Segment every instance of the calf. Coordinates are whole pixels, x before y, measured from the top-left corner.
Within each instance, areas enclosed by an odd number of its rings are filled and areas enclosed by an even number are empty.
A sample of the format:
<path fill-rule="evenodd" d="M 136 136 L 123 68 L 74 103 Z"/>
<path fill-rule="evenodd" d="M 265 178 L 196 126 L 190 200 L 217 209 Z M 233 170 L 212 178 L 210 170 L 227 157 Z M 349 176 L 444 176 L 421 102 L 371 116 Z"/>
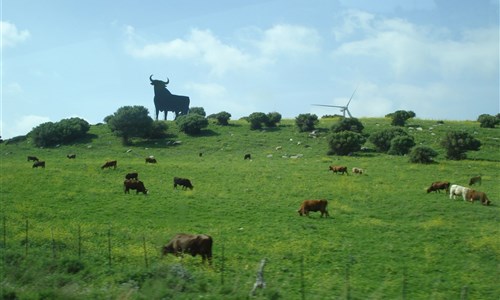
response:
<path fill-rule="evenodd" d="M 67 157 L 69 159 L 75 159 L 76 158 L 76 154 L 68 154 Z"/>
<path fill-rule="evenodd" d="M 309 212 L 312 211 L 314 212 L 319 211 L 321 212 L 321 217 L 326 216 L 328 218 L 329 214 L 327 209 L 328 201 L 323 199 L 321 200 L 304 200 L 301 205 L 298 211 L 298 212 L 300 216 L 304 215 L 309 216 Z"/>
<path fill-rule="evenodd" d="M 178 185 L 182 186 L 182 189 L 185 190 L 188 188 L 192 190 L 194 187 L 191 183 L 189 179 L 184 178 L 174 177 L 173 184 L 174 182 L 174 188 L 177 188 L 177 184 Z"/>
<path fill-rule="evenodd" d="M 115 170 L 117 166 L 117 161 L 115 160 L 113 161 L 108 161 L 100 168 L 102 169 L 107 168 L 111 168 L 112 166 Z"/>
<path fill-rule="evenodd" d="M 45 161 L 35 161 L 32 167 L 32 168 L 36 168 L 40 167 L 45 168 Z"/>
<path fill-rule="evenodd" d="M 27 156 L 27 161 L 39 161 L 39 159 L 35 156 Z"/>
<path fill-rule="evenodd" d="M 245 154 L 244 156 L 244 160 L 248 160 L 247 159 L 251 160 L 251 154 Z"/>
<path fill-rule="evenodd" d="M 342 175 L 344 174 L 344 173 L 348 175 L 347 168 L 346 166 L 329 166 L 329 170 L 336 174 L 339 173 Z"/>
<path fill-rule="evenodd" d="M 126 179 L 124 182 L 124 192 L 128 194 L 130 189 L 135 190 L 137 195 L 140 192 L 144 193 L 142 194 L 147 194 L 148 190 L 145 187 L 142 181 L 135 180 L 131 179 Z"/>
<path fill-rule="evenodd" d="M 138 173 L 136 172 L 132 173 L 129 173 L 125 175 L 125 179 L 133 179 L 138 180 Z"/>
<path fill-rule="evenodd" d="M 466 195 L 466 199 L 469 201 L 473 203 L 475 200 L 479 200 L 484 205 L 490 205 L 491 203 L 486 194 L 483 192 L 478 191 L 474 190 L 469 190 Z"/>
<path fill-rule="evenodd" d="M 471 189 L 458 185 L 452 185 L 450 188 L 450 199 L 457 199 L 454 197 L 458 196 L 462 196 L 464 201 L 466 200 L 466 198 L 467 192 Z"/>
<path fill-rule="evenodd" d="M 149 157 L 145 158 L 145 163 L 153 163 L 153 164 L 157 163 L 157 160 L 153 157 Z"/>
<path fill-rule="evenodd" d="M 177 256 L 181 255 L 184 253 L 190 254 L 194 257 L 199 254 L 202 258 L 202 262 L 208 260 L 211 265 L 212 253 L 212 248 L 213 240 L 211 236 L 203 234 L 187 234 L 181 233 L 175 235 L 169 242 L 169 243 L 162 248 L 162 254 L 165 255 L 169 253 L 173 254 Z"/>
<path fill-rule="evenodd" d="M 357 174 L 358 174 L 362 175 L 364 171 L 363 169 L 355 167 L 352 168 L 352 173 Z"/>
<path fill-rule="evenodd" d="M 449 193 L 450 183 L 446 181 L 436 181 L 438 182 L 433 182 L 429 188 L 427 189 L 427 193 L 429 193 L 433 191 L 435 192 L 439 192 L 440 194 L 440 190 L 444 190 Z"/>
<path fill-rule="evenodd" d="M 469 186 L 471 186 L 477 183 L 479 183 L 480 186 L 482 182 L 482 180 L 481 176 L 476 176 L 471 178 L 470 178 L 469 182 Z"/>

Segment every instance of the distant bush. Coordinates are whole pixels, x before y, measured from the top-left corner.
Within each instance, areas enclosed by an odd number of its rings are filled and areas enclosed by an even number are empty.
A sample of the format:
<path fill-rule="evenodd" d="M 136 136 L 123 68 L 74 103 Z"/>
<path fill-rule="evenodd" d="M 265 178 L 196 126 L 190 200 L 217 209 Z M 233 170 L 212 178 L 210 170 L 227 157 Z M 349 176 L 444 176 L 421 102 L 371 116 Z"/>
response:
<path fill-rule="evenodd" d="M 342 118 L 342 119 L 332 126 L 331 129 L 333 132 L 350 131 L 359 133 L 363 133 L 362 132 L 364 128 L 363 124 L 356 118 Z"/>
<path fill-rule="evenodd" d="M 112 131 L 123 139 L 123 144 L 128 144 L 130 137 L 147 137 L 151 132 L 153 124 L 153 119 L 149 115 L 148 109 L 142 106 L 125 106 L 118 109 L 113 115 L 107 116 L 104 120 Z"/>
<path fill-rule="evenodd" d="M 182 115 L 178 117 L 175 121 L 181 131 L 185 132 L 187 134 L 192 135 L 199 134 L 204 127 L 205 129 L 208 125 L 208 120 L 204 117 L 198 114 L 189 114 L 187 115 Z"/>
<path fill-rule="evenodd" d="M 441 145 L 445 148 L 446 152 L 446 158 L 453 160 L 461 160 L 466 158 L 466 151 L 478 151 L 482 143 L 476 139 L 470 134 L 466 132 L 460 131 L 449 131 L 441 141 Z"/>
<path fill-rule="evenodd" d="M 203 107 L 191 107 L 189 110 L 189 114 L 196 114 L 200 115 L 204 117 L 206 116 L 206 113 Z"/>
<path fill-rule="evenodd" d="M 385 153 L 388 152 L 391 146 L 391 142 L 395 137 L 400 136 L 408 136 L 408 133 L 403 130 L 402 128 L 396 128 L 398 127 L 394 128 L 391 128 L 387 129 L 371 134 L 369 138 L 369 141 L 375 145 L 377 151 Z"/>
<path fill-rule="evenodd" d="M 225 126 L 229 124 L 228 120 L 229 121 L 231 117 L 231 114 L 227 112 L 223 111 L 216 114 L 209 115 L 208 118 L 211 119 L 216 119 L 218 125 L 222 125 Z"/>
<path fill-rule="evenodd" d="M 166 122 L 162 121 L 153 121 L 150 133 L 149 133 L 148 137 L 152 139 L 158 139 L 163 138 L 167 136 L 167 131 L 168 127 Z"/>
<path fill-rule="evenodd" d="M 302 114 L 298 115 L 295 119 L 295 122 L 297 126 L 301 132 L 310 131 L 314 130 L 319 121 L 317 115 L 308 113 L 306 114 Z"/>
<path fill-rule="evenodd" d="M 268 117 L 269 116 L 262 112 L 254 112 L 247 117 L 247 120 L 250 124 L 250 129 L 254 130 L 261 129 L 262 129 L 263 125 L 269 122 Z"/>
<path fill-rule="evenodd" d="M 39 147 L 53 146 L 58 144 L 71 142 L 86 135 L 90 128 L 90 124 L 86 121 L 80 118 L 71 118 L 67 119 L 64 119 L 58 122 L 48 122 L 41 124 L 33 129 L 28 135 L 32 138 L 35 145 Z"/>
<path fill-rule="evenodd" d="M 409 154 L 409 161 L 413 163 L 421 163 L 425 164 L 432 163 L 434 162 L 434 158 L 439 154 L 436 151 L 431 148 L 427 146 L 417 146 L 412 148 Z"/>
<path fill-rule="evenodd" d="M 266 127 L 276 127 L 277 125 L 281 120 L 282 116 L 280 113 L 276 112 L 272 112 L 267 114 L 267 119 L 265 123 L 264 123 Z"/>
<path fill-rule="evenodd" d="M 343 131 L 341 132 L 337 132 L 330 134 L 328 138 L 328 142 L 330 149 L 329 153 L 339 155 L 348 155 L 354 152 L 360 151 L 362 145 L 363 145 L 367 139 L 358 133 L 350 131 Z"/>
<path fill-rule="evenodd" d="M 391 125 L 396 126 L 401 126 L 401 127 L 405 126 L 407 120 L 416 116 L 414 112 L 412 111 L 398 110 L 393 113 L 387 114 L 385 117 L 393 118 L 392 119 Z"/>
<path fill-rule="evenodd" d="M 500 118 L 498 114 L 496 115 L 498 116 L 494 116 L 487 114 L 482 114 L 478 117 L 477 121 L 480 122 L 480 127 L 483 128 L 495 128 L 496 125 L 500 124 Z"/>
<path fill-rule="evenodd" d="M 414 138 L 408 135 L 400 135 L 402 136 L 397 136 L 391 140 L 390 147 L 387 153 L 391 155 L 403 155 L 408 154 L 411 148 L 415 146 Z"/>

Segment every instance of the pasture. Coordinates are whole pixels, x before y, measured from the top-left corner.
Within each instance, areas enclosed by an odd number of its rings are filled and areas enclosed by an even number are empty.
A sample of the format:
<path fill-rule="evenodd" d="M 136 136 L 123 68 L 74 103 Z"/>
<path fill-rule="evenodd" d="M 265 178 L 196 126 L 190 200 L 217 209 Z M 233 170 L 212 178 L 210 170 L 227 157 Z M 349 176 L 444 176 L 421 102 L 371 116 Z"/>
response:
<path fill-rule="evenodd" d="M 438 163 L 429 165 L 412 164 L 404 157 L 367 152 L 345 157 L 327 155 L 326 133 L 336 119 L 320 120 L 318 137 L 298 132 L 292 120 L 283 120 L 278 128 L 253 132 L 246 121 L 232 121 L 225 127 L 210 124 L 201 136 L 192 137 L 178 132 L 173 122 L 168 122 L 170 137 L 155 141 L 133 140 L 132 145 L 125 146 L 103 125 L 93 125 L 88 138 L 77 143 L 42 149 L 34 147 L 27 141 L 0 145 L 0 185 L 2 232 L 1 296 L 24 299 L 246 299 L 253 286 L 261 259 L 267 259 L 264 271 L 265 289 L 257 289 L 256 299 L 498 299 L 500 292 L 500 181 L 499 177 L 500 145 L 498 129 L 482 129 L 477 122 L 446 122 L 440 125 L 433 121 L 415 119 L 407 128 L 417 142 L 432 147 L 439 152 Z M 202 264 L 200 257 L 160 256 L 160 248 L 179 232 L 208 234 L 214 239 L 213 265 Z M 445 193 L 429 193 L 425 191 L 433 181 L 443 180 L 466 186 L 470 177 L 482 174 L 482 184 L 474 189 L 486 192 L 492 202 L 490 206 L 450 199 Z M 481 151 L 468 153 L 469 159 L 461 161 L 445 160 L 438 141 L 447 130 L 463 130 L 473 133 L 483 144 Z M 328 199 L 330 218 L 320 218 L 319 212 L 300 217 L 296 211 L 304 199 Z M 124 175 L 130 172 L 138 172 L 150 194 L 123 193 Z M 390 119 L 360 119 L 368 133 L 390 126 Z M 193 190 L 173 189 L 173 176 L 189 178 L 195 186 Z M 330 165 L 346 165 L 350 175 L 338 175 L 328 171 Z M 27 162 L 28 155 L 34 155 L 47 163 L 45 168 L 31 168 L 33 162 Z M 100 169 L 107 160 L 117 160 L 117 169 Z M 365 169 L 364 175 L 351 174 L 352 166 Z M 159 161 L 155 164 L 144 163 L 147 156 L 154 156 Z M 246 153 L 251 153 L 252 160 L 243 160 Z M 76 159 L 67 159 L 69 153 L 76 153 Z"/>

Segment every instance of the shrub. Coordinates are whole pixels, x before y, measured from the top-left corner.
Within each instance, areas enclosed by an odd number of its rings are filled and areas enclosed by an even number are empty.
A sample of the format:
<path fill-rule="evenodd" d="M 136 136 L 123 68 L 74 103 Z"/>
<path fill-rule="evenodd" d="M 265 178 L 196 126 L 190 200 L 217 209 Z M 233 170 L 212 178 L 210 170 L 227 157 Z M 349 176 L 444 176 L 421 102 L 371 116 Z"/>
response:
<path fill-rule="evenodd" d="M 160 121 L 153 121 L 150 133 L 149 134 L 149 138 L 154 139 L 158 139 L 163 138 L 167 136 L 167 131 L 168 127 L 166 122 Z"/>
<path fill-rule="evenodd" d="M 342 119 L 332 126 L 331 130 L 334 132 L 349 131 L 360 133 L 362 133 L 362 132 L 364 128 L 363 124 L 356 118 L 342 118 Z"/>
<path fill-rule="evenodd" d="M 153 119 L 149 115 L 147 108 L 140 106 L 126 106 L 119 108 L 112 116 L 108 116 L 104 119 L 112 131 L 123 139 L 123 143 L 126 144 L 129 142 L 129 138 L 134 137 L 146 137 L 151 131 L 153 124 Z"/>
<path fill-rule="evenodd" d="M 480 122 L 480 127 L 483 128 L 495 128 L 496 125 L 500 124 L 500 119 L 498 116 L 494 116 L 487 114 L 483 114 L 478 117 L 477 121 Z"/>
<path fill-rule="evenodd" d="M 402 136 L 397 136 L 391 140 L 390 145 L 390 147 L 387 153 L 391 155 L 406 155 L 415 144 L 413 137 L 412 137 L 408 135 L 400 135 Z"/>
<path fill-rule="evenodd" d="M 281 120 L 282 116 L 280 113 L 276 112 L 272 112 L 267 114 L 267 119 L 265 123 L 266 126 L 269 127 L 276 127 L 277 125 Z"/>
<path fill-rule="evenodd" d="M 453 160 L 460 160 L 466 158 L 466 151 L 470 150 L 475 151 L 479 150 L 481 143 L 480 141 L 476 139 L 470 134 L 466 132 L 458 131 L 449 131 L 441 141 L 441 145 L 445 148 L 446 152 L 446 158 Z"/>
<path fill-rule="evenodd" d="M 204 117 L 206 116 L 206 113 L 203 107 L 191 107 L 189 110 L 189 114 L 196 114 L 200 115 Z"/>
<path fill-rule="evenodd" d="M 314 130 L 319 121 L 317 115 L 308 113 L 306 114 L 302 114 L 298 115 L 295 119 L 295 122 L 300 131 L 302 132 Z"/>
<path fill-rule="evenodd" d="M 341 131 L 343 132 L 332 133 L 328 138 L 328 142 L 330 149 L 330 153 L 341 155 L 347 155 L 360 150 L 362 145 L 363 145 L 367 139 L 358 133 L 350 131 Z"/>
<path fill-rule="evenodd" d="M 399 126 L 403 127 L 408 119 L 412 118 L 416 116 L 414 112 L 412 111 L 398 110 L 393 113 L 387 114 L 386 117 L 392 118 L 392 120 L 391 125 L 395 126 Z"/>
<path fill-rule="evenodd" d="M 268 117 L 265 113 L 259 112 L 254 112 L 247 117 L 247 121 L 250 123 L 250 127 L 253 131 L 254 130 L 260 129 L 264 126 L 262 125 L 268 122 Z"/>
<path fill-rule="evenodd" d="M 412 148 L 409 154 L 409 161 L 413 163 L 421 163 L 426 164 L 434 162 L 434 156 L 435 158 L 438 154 L 436 151 L 431 148 L 427 146 L 417 146 L 413 148 Z"/>
<path fill-rule="evenodd" d="M 86 121 L 80 118 L 71 118 L 67 119 L 64 119 L 58 122 L 48 122 L 41 124 L 30 131 L 29 135 L 33 140 L 34 144 L 39 147 L 52 146 L 62 143 L 66 143 L 71 142 L 86 135 L 86 134 L 90 128 L 90 124 Z"/>
<path fill-rule="evenodd" d="M 208 116 L 208 118 L 212 118 L 217 120 L 217 124 L 225 126 L 229 124 L 228 122 L 231 116 L 231 114 L 227 112 L 223 111 L 216 114 L 211 114 L 213 115 Z"/>
<path fill-rule="evenodd" d="M 369 141 L 374 144 L 377 150 L 377 151 L 386 153 L 385 152 L 389 151 L 391 144 L 392 139 L 393 139 L 398 136 L 408 136 L 408 135 L 403 129 L 399 128 L 390 128 L 385 130 L 384 130 L 371 134 L 369 138 Z"/>
<path fill-rule="evenodd" d="M 193 135 L 201 133 L 201 129 L 206 128 L 208 125 L 208 120 L 202 116 L 198 114 L 189 114 L 187 115 L 182 115 L 178 117 L 176 121 L 175 121 L 181 131 L 185 132 L 187 134 Z"/>

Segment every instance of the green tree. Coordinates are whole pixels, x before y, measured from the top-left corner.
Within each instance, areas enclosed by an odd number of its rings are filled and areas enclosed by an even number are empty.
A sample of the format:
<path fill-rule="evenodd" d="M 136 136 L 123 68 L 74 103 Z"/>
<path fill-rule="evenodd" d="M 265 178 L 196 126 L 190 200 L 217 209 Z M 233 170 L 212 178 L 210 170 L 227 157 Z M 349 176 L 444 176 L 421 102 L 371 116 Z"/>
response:
<path fill-rule="evenodd" d="M 199 134 L 204 127 L 205 129 L 208 125 L 208 120 L 204 117 L 200 115 L 195 113 L 195 114 L 182 115 L 178 117 L 175 121 L 181 131 L 185 132 L 186 134 L 193 135 Z"/>
<path fill-rule="evenodd" d="M 149 115 L 147 108 L 140 106 L 126 106 L 119 108 L 112 116 L 108 116 L 104 119 L 107 123 L 109 127 L 114 133 L 122 138 L 124 144 L 128 144 L 131 137 L 146 137 L 150 134 L 153 124 L 153 119 Z"/>
<path fill-rule="evenodd" d="M 358 133 L 350 131 L 343 131 L 339 132 L 333 133 L 328 136 L 328 142 L 330 149 L 330 153 L 338 155 L 348 155 L 352 153 L 360 150 L 362 145 L 365 143 L 366 139 L 364 136 Z"/>
<path fill-rule="evenodd" d="M 254 130 L 261 129 L 263 126 L 264 123 L 265 125 L 268 121 L 268 117 L 265 113 L 259 112 L 254 112 L 247 117 L 247 120 L 250 124 L 250 129 Z"/>
<path fill-rule="evenodd" d="M 412 111 L 399 110 L 385 116 L 391 118 L 392 118 L 391 125 L 404 127 L 408 119 L 413 118 L 417 115 Z"/>
<path fill-rule="evenodd" d="M 391 128 L 376 132 L 370 135 L 369 140 L 370 142 L 374 144 L 377 151 L 385 153 L 386 152 L 390 150 L 391 144 L 392 139 L 393 139 L 398 136 L 408 136 L 408 132 L 407 134 L 402 128 L 396 128 Z"/>
<path fill-rule="evenodd" d="M 86 134 L 90 128 L 90 124 L 86 121 L 80 118 L 71 118 L 67 119 L 64 119 L 58 122 L 48 122 L 41 124 L 33 129 L 28 135 L 32 138 L 35 145 L 40 147 L 53 146 L 62 143 L 68 143 L 73 141 L 86 135 Z"/>
<path fill-rule="evenodd" d="M 189 114 L 196 114 L 200 115 L 204 117 L 206 116 L 206 113 L 203 107 L 191 107 L 189 110 Z"/>
<path fill-rule="evenodd" d="M 299 114 L 295 119 L 296 126 L 300 129 L 298 130 L 302 132 L 314 130 L 319 121 L 317 115 L 308 113 L 306 114 Z"/>
<path fill-rule="evenodd" d="M 494 116 L 487 114 L 482 114 L 478 117 L 477 121 L 480 122 L 480 127 L 483 128 L 495 128 L 496 125 L 500 124 L 500 119 L 498 116 Z"/>
<path fill-rule="evenodd" d="M 412 148 L 409 154 L 409 161 L 413 163 L 418 163 L 427 164 L 432 163 L 434 162 L 434 158 L 437 157 L 438 153 L 434 150 L 431 148 L 427 146 L 417 146 Z"/>
<path fill-rule="evenodd" d="M 267 119 L 265 123 L 266 127 L 276 127 L 279 122 L 281 121 L 282 117 L 282 116 L 280 113 L 276 112 L 272 112 L 267 114 Z"/>
<path fill-rule="evenodd" d="M 466 158 L 466 151 L 478 151 L 482 143 L 470 134 L 466 132 L 460 131 L 449 131 L 444 137 L 441 141 L 441 145 L 445 148 L 446 152 L 446 158 L 452 160 L 461 160 Z"/>
<path fill-rule="evenodd" d="M 390 143 L 390 147 L 387 153 L 391 155 L 403 155 L 407 154 L 410 150 L 411 148 L 415 146 L 414 138 L 408 135 L 401 135 L 393 138 Z"/>
<path fill-rule="evenodd" d="M 342 118 L 336 123 L 331 127 L 332 132 L 350 131 L 359 133 L 363 133 L 362 132 L 364 128 L 363 124 L 356 118 Z"/>

